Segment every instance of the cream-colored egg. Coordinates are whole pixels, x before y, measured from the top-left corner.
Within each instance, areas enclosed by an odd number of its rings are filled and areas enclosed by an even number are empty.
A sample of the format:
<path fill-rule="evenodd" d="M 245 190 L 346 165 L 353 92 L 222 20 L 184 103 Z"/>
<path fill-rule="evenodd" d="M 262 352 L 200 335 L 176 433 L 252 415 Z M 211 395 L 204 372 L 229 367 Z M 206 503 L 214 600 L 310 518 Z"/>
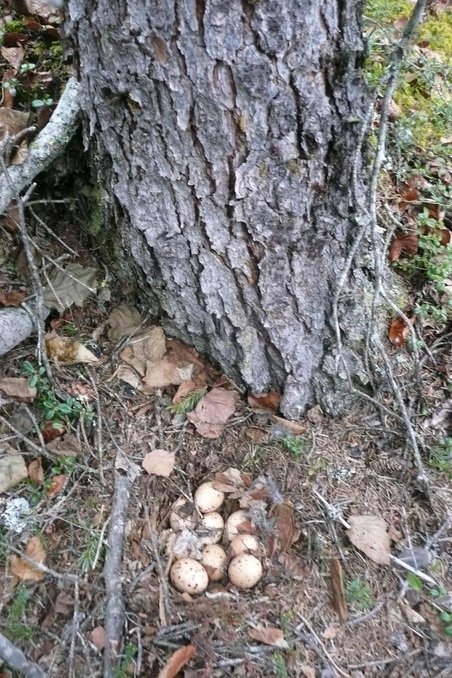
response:
<path fill-rule="evenodd" d="M 179 498 L 173 505 L 169 519 L 171 528 L 175 530 L 192 529 L 196 527 L 198 521 L 198 517 L 195 505 L 185 498 Z"/>
<path fill-rule="evenodd" d="M 199 486 L 194 495 L 194 502 L 202 513 L 208 513 L 217 511 L 223 503 L 224 499 L 224 493 L 215 489 L 212 482 L 206 482 Z"/>
<path fill-rule="evenodd" d="M 208 574 L 209 580 L 214 582 L 221 580 L 224 576 L 226 571 L 227 555 L 223 548 L 217 544 L 207 544 L 202 552 L 202 557 L 201 562 Z"/>
<path fill-rule="evenodd" d="M 230 541 L 239 534 L 245 533 L 249 533 L 251 529 L 250 519 L 249 515 L 246 511 L 242 510 L 238 510 L 230 515 L 226 522 L 225 535 L 228 541 Z"/>
<path fill-rule="evenodd" d="M 184 558 L 175 562 L 171 568 L 170 573 L 170 578 L 173 584 L 179 591 L 191 594 L 199 594 L 204 592 L 208 586 L 209 580 L 207 572 L 201 563 L 191 558 Z"/>
<path fill-rule="evenodd" d="M 229 565 L 228 574 L 231 583 L 238 588 L 245 589 L 252 588 L 261 579 L 263 570 L 261 562 L 255 556 L 248 554 L 242 554 L 232 559 Z"/>
<path fill-rule="evenodd" d="M 232 539 L 230 543 L 230 553 L 233 558 L 243 554 L 259 555 L 261 552 L 261 548 L 258 539 L 254 535 L 248 534 L 239 534 Z"/>
<path fill-rule="evenodd" d="M 224 521 L 220 514 L 216 512 L 212 512 L 203 515 L 199 523 L 198 524 L 196 532 L 202 544 L 216 544 L 221 540 L 224 527 Z"/>

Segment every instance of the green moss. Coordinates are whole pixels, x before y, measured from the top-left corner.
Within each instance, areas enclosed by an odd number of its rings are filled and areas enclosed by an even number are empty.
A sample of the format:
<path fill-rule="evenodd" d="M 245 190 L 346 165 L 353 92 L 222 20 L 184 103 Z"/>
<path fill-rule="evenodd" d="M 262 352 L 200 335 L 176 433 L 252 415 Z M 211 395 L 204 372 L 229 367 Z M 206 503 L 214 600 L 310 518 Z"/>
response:
<path fill-rule="evenodd" d="M 428 47 L 452 63 L 452 11 L 445 11 L 436 16 L 434 14 L 424 23 L 419 27 L 419 40 L 428 41 Z"/>
<path fill-rule="evenodd" d="M 413 8 L 413 4 L 404 0 L 367 0 L 364 11 L 365 16 L 382 24 L 390 23 L 399 18 L 411 15 Z"/>

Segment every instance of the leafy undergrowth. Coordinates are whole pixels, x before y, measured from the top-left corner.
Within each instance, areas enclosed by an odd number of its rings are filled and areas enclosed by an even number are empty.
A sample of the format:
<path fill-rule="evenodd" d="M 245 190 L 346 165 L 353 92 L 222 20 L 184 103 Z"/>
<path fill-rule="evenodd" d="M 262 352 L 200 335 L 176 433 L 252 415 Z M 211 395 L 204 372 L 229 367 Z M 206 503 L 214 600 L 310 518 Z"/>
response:
<path fill-rule="evenodd" d="M 127 515 L 120 579 L 125 599 L 124 639 L 115 676 L 207 678 L 228 676 L 325 678 L 330 675 L 407 677 L 438 675 L 452 663 L 452 628 L 450 522 L 452 451 L 450 394 L 452 363 L 446 330 L 448 319 L 449 243 L 444 241 L 450 200 L 450 144 L 446 132 L 448 48 L 445 41 L 450 14 L 439 12 L 421 29 L 420 40 L 430 42 L 414 51 L 404 70 L 391 126 L 391 142 L 381 192 L 381 218 L 390 235 L 395 223 L 386 223 L 385 203 L 398 226 L 388 245 L 390 260 L 412 285 L 412 306 L 404 308 L 434 359 L 422 363 L 423 407 L 418 433 L 432 497 L 430 503 L 420 490 L 415 467 L 400 420 L 384 411 L 381 418 L 357 400 L 343 419 L 330 421 L 315 407 L 297 426 L 278 417 L 278 393 L 245 399 L 232 383 L 200 358 L 193 349 L 167 338 L 160 327 L 149 327 L 137 309 L 103 281 L 93 297 L 96 274 L 92 251 L 74 237 L 73 214 L 63 220 L 57 208 L 36 205 L 29 224 L 39 228 L 39 218 L 58 233 L 59 240 L 41 226 L 34 234 L 46 267 L 76 249 L 76 256 L 46 277 L 45 303 L 54 309 L 47 322 L 47 350 L 53 366 L 52 378 L 35 360 L 35 340 L 24 342 L 2 361 L 0 383 L 0 630 L 52 677 L 101 676 L 106 623 L 106 583 L 103 576 L 117 471 L 136 474 Z M 256 532 L 263 575 L 252 589 L 238 589 L 225 575 L 197 596 L 177 591 L 168 574 L 182 535 L 169 524 L 174 501 L 191 498 L 204 481 L 219 481 L 227 497 L 219 511 L 225 520 L 238 508 L 249 512 L 243 528 Z M 22 64 L 36 64 L 3 78 L 6 101 L 25 111 L 55 95 L 47 86 L 33 89 L 33 73 L 61 76 L 57 45 L 45 20 L 37 18 L 40 28 L 15 15 L 2 26 L 4 47 L 14 33 L 27 36 Z M 367 6 L 377 25 L 368 68 L 375 84 L 383 73 L 387 51 L 413 4 L 376 0 Z M 33 290 L 22 258 L 17 256 L 17 231 L 10 222 L 0 234 L 2 304 L 15 307 Z M 392 336 L 395 365 L 403 381 L 407 353 L 405 321 Z M 187 547 L 196 551 L 200 532 L 195 524 Z M 404 396 L 411 397 L 412 384 L 405 384 Z M 394 556 L 416 571 L 400 567 Z M 2 666 L 5 676 L 18 675 Z M 425 51 L 438 51 L 443 61 Z"/>

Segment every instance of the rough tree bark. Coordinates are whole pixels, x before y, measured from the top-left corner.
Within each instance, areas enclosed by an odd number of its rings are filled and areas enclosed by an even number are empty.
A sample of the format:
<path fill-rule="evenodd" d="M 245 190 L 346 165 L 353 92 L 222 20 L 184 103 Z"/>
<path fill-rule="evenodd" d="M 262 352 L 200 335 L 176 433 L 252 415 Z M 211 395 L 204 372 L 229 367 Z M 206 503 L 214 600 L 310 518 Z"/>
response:
<path fill-rule="evenodd" d="M 99 179 L 113 208 L 122 248 L 147 308 L 165 329 L 216 361 L 228 375 L 258 393 L 273 387 L 284 391 L 282 410 L 295 419 L 315 400 L 334 411 L 344 379 L 335 359 L 335 335 L 331 322 L 332 300 L 357 228 L 351 196 L 351 172 L 367 101 L 360 70 L 363 59 L 361 0 L 88 0 L 68 0 L 66 33 L 73 48 L 82 88 L 87 137 L 95 149 Z M 351 374 L 359 372 L 358 347 L 364 332 L 360 318 L 367 281 L 359 267 L 353 267 L 339 314 Z"/>

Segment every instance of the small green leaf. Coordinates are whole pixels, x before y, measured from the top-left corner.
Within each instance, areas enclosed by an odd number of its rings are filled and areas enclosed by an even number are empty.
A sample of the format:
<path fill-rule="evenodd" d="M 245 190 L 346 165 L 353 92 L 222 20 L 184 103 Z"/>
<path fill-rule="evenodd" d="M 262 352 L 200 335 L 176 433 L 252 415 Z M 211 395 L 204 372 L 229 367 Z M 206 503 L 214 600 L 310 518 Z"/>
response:
<path fill-rule="evenodd" d="M 414 574 L 412 573 L 408 573 L 407 576 L 407 581 L 411 588 L 417 591 L 422 591 L 423 587 L 421 580 Z"/>
<path fill-rule="evenodd" d="M 452 614 L 451 614 L 447 612 L 443 611 L 439 613 L 439 616 L 440 620 L 446 623 L 448 623 L 452 621 Z"/>
<path fill-rule="evenodd" d="M 452 626 L 448 626 L 444 628 L 444 633 L 449 636 L 452 636 Z"/>
<path fill-rule="evenodd" d="M 30 388 L 32 388 L 36 387 L 36 386 L 38 379 L 37 375 L 35 374 L 31 376 L 29 380 L 29 384 Z"/>

